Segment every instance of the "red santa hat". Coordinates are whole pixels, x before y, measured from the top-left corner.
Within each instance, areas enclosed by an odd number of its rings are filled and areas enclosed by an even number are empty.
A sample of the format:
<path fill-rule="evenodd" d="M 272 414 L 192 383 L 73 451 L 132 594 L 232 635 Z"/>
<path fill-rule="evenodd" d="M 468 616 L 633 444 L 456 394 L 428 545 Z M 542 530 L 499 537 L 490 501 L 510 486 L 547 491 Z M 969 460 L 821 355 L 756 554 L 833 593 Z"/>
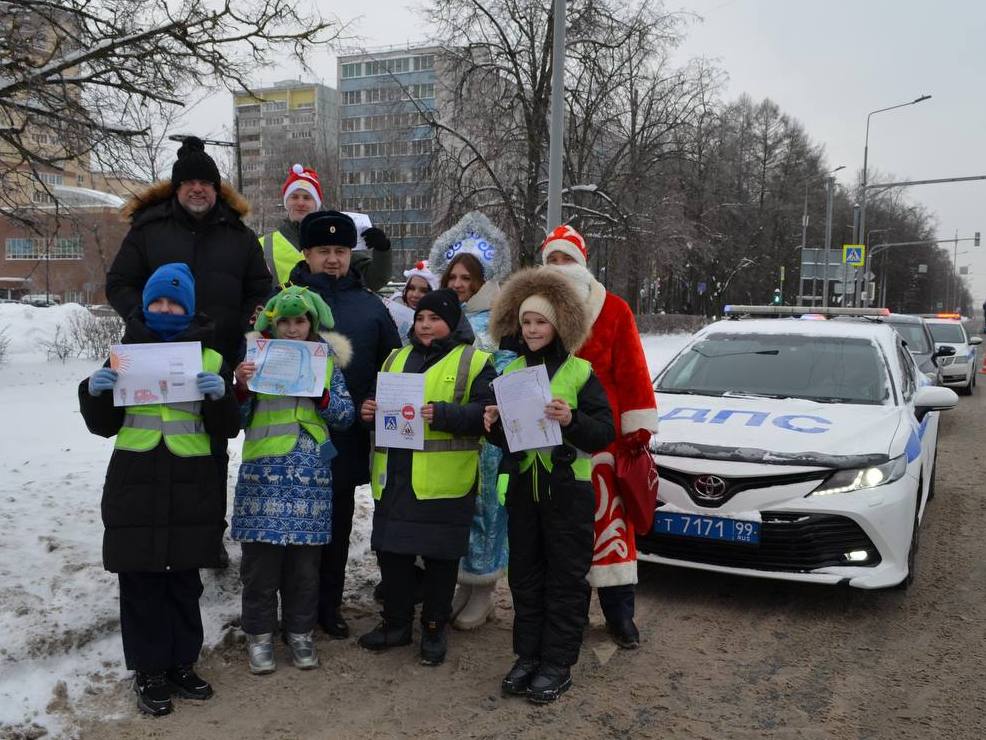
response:
<path fill-rule="evenodd" d="M 403 272 L 407 281 L 414 277 L 419 277 L 425 280 L 431 290 L 438 290 L 440 282 L 440 278 L 430 270 L 427 260 L 420 260 L 410 269 Z"/>
<path fill-rule="evenodd" d="M 294 164 L 291 169 L 282 187 L 283 200 L 286 207 L 288 197 L 296 190 L 302 189 L 308 192 L 315 200 L 317 209 L 321 209 L 322 199 L 322 192 L 317 172 L 312 169 L 304 167 L 300 164 Z"/>
<path fill-rule="evenodd" d="M 588 252 L 584 238 L 573 228 L 567 225 L 563 225 L 555 228 L 546 238 L 541 246 L 541 255 L 543 264 L 547 264 L 547 259 L 550 253 L 557 251 L 563 252 L 573 258 L 581 267 L 587 267 Z"/>

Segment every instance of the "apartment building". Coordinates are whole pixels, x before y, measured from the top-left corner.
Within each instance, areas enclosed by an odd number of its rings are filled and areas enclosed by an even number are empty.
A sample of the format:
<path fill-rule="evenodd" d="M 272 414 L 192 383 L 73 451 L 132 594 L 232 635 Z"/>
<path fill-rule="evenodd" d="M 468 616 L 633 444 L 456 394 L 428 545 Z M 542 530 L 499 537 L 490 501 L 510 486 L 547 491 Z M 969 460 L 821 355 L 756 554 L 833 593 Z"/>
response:
<path fill-rule="evenodd" d="M 390 236 L 394 251 L 395 274 L 427 255 L 433 238 L 436 207 L 433 197 L 432 164 L 435 141 L 426 117 L 438 109 L 439 50 L 431 47 L 389 47 L 368 52 L 340 56 L 338 61 L 340 202 L 342 210 L 363 212 Z"/>
<path fill-rule="evenodd" d="M 252 94 L 234 95 L 234 121 L 240 148 L 242 180 L 238 187 L 251 203 L 252 210 L 248 223 L 259 233 L 270 231 L 280 223 L 284 216 L 281 186 L 291 166 L 296 162 L 314 168 L 319 172 L 327 207 L 334 205 L 338 190 L 338 107 L 336 90 L 318 83 L 289 80 L 276 83 L 270 87 L 255 89 Z"/>

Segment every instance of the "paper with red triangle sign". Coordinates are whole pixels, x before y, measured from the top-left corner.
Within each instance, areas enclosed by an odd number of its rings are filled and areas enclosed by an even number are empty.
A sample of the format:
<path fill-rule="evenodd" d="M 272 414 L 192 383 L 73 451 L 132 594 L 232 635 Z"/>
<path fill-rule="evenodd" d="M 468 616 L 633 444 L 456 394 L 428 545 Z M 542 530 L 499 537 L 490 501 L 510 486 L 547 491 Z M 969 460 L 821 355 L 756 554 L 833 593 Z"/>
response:
<path fill-rule="evenodd" d="M 248 383 L 249 389 L 255 392 L 283 396 L 316 397 L 323 393 L 327 368 L 327 348 L 324 343 L 277 339 L 250 338 L 247 342 L 246 360 L 255 364 L 256 372 Z"/>

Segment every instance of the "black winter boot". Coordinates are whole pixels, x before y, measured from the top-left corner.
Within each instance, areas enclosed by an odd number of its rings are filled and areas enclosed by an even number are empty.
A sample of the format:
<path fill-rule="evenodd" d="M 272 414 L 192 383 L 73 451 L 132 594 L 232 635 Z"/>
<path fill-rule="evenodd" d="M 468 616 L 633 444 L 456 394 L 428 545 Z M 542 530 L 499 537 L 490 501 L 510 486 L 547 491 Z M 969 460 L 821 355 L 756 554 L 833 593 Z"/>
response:
<path fill-rule="evenodd" d="M 137 671 L 134 676 L 133 688 L 137 698 L 137 706 L 140 711 L 151 716 L 163 716 L 169 714 L 173 711 L 172 692 L 164 673 L 148 673 Z"/>
<path fill-rule="evenodd" d="M 543 663 L 531 681 L 528 693 L 529 701 L 536 704 L 546 704 L 552 702 L 571 687 L 571 675 L 568 667 Z"/>
<path fill-rule="evenodd" d="M 173 693 L 183 698 L 198 700 L 207 700 L 213 696 L 213 690 L 210 684 L 195 673 L 192 665 L 173 667 L 165 675 Z"/>
<path fill-rule="evenodd" d="M 412 641 L 412 625 L 394 626 L 389 625 L 386 621 L 382 621 L 375 629 L 359 637 L 358 642 L 359 646 L 370 651 L 381 651 L 396 647 L 409 645 Z"/>
<path fill-rule="evenodd" d="M 440 622 L 430 621 L 423 623 L 420 649 L 421 665 L 436 666 L 444 662 L 447 651 L 447 625 Z"/>
<path fill-rule="evenodd" d="M 525 696 L 529 693 L 530 684 L 539 667 L 539 660 L 535 658 L 529 658 L 519 657 L 501 683 L 501 688 L 503 693 L 508 695 Z"/>
<path fill-rule="evenodd" d="M 640 645 L 640 635 L 632 617 L 627 617 L 617 621 L 607 621 L 606 626 L 615 643 L 621 648 L 626 649 L 637 649 Z"/>
<path fill-rule="evenodd" d="M 350 629 L 348 624 L 338 608 L 321 616 L 319 620 L 320 625 L 330 638 L 339 640 L 346 639 L 350 636 Z"/>

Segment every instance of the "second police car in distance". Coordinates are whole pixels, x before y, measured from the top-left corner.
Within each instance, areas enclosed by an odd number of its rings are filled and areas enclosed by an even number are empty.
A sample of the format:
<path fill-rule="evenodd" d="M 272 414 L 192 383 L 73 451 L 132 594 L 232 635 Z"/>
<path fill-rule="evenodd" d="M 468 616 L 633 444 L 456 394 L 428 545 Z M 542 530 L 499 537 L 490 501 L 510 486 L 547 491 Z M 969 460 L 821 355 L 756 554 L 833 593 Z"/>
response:
<path fill-rule="evenodd" d="M 641 560 L 745 575 L 851 586 L 868 589 L 908 585 L 913 578 L 920 525 L 928 500 L 933 496 L 939 411 L 953 407 L 958 399 L 952 390 L 935 386 L 919 371 L 902 338 L 886 323 L 870 321 L 806 321 L 797 317 L 813 308 L 736 306 L 727 308 L 733 315 L 772 314 L 778 317 L 722 320 L 699 330 L 658 376 L 655 385 L 662 425 L 651 446 L 662 476 L 653 530 L 637 540 Z M 887 316 L 886 309 L 825 309 L 828 315 Z"/>
<path fill-rule="evenodd" d="M 977 346 L 983 342 L 979 336 L 969 336 L 958 313 L 941 313 L 924 315 L 925 320 L 930 330 L 939 354 L 950 349 L 954 352 L 949 356 L 943 356 L 939 359 L 943 385 L 957 388 L 958 392 L 964 395 L 971 395 L 975 387 L 977 370 Z"/>

